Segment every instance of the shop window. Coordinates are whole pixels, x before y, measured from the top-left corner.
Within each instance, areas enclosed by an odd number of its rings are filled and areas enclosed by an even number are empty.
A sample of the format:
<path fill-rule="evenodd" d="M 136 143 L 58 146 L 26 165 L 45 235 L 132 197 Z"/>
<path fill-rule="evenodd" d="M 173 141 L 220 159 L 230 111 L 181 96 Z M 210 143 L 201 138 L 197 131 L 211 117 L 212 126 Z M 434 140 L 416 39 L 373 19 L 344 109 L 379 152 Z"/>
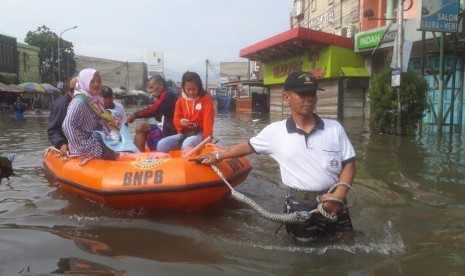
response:
<path fill-rule="evenodd" d="M 304 6 L 303 0 L 297 0 L 295 3 L 295 17 L 302 17 L 304 13 L 303 4 Z"/>
<path fill-rule="evenodd" d="M 445 67 L 446 69 L 450 69 L 452 68 L 452 64 L 453 62 L 452 58 L 448 57 L 450 58 L 446 58 L 445 63 Z"/>
<path fill-rule="evenodd" d="M 27 71 L 27 54 L 25 53 L 23 53 L 23 59 L 22 57 L 23 61 L 23 69 L 26 73 Z"/>
<path fill-rule="evenodd" d="M 310 9 L 311 11 L 315 11 L 316 9 L 316 5 L 317 5 L 316 1 L 318 0 L 310 0 Z"/>
<path fill-rule="evenodd" d="M 416 71 L 418 71 L 422 68 L 420 68 L 421 63 L 421 59 L 419 58 L 413 58 L 415 59 L 411 59 L 409 63 L 409 69 Z"/>

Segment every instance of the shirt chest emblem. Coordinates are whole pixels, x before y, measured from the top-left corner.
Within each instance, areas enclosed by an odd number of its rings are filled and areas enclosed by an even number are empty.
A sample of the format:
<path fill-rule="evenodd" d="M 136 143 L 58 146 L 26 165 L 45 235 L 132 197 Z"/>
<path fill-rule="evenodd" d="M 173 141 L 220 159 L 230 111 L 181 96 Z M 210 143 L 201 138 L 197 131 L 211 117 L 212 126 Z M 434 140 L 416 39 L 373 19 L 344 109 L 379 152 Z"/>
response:
<path fill-rule="evenodd" d="M 339 162 L 336 158 L 332 158 L 334 159 L 331 159 L 329 163 L 332 168 L 338 168 L 339 166 Z"/>

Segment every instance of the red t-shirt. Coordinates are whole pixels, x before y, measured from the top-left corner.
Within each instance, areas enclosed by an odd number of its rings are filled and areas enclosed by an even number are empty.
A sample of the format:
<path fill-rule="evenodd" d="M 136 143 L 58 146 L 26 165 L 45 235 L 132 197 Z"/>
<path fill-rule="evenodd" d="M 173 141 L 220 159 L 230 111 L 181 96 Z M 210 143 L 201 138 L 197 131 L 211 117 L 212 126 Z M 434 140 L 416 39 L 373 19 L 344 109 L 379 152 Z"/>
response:
<path fill-rule="evenodd" d="M 186 119 L 192 122 L 197 123 L 199 128 L 203 130 L 203 139 L 213 134 L 214 115 L 214 107 L 212 97 L 207 93 L 199 98 L 195 100 L 189 98 L 183 93 L 181 97 L 177 100 L 175 108 L 174 118 L 174 122 L 176 129 L 179 134 L 183 133 L 183 129 L 189 128 L 181 126 L 181 119 Z"/>

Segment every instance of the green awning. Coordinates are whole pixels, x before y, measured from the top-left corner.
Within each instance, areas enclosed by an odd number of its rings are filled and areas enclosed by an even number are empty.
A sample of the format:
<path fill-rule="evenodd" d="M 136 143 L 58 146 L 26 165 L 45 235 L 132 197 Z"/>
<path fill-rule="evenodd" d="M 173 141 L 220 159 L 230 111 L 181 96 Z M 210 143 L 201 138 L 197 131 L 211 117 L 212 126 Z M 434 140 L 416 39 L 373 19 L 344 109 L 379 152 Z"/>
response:
<path fill-rule="evenodd" d="M 370 77 L 370 74 L 366 68 L 362 67 L 341 67 L 341 74 L 346 77 Z"/>

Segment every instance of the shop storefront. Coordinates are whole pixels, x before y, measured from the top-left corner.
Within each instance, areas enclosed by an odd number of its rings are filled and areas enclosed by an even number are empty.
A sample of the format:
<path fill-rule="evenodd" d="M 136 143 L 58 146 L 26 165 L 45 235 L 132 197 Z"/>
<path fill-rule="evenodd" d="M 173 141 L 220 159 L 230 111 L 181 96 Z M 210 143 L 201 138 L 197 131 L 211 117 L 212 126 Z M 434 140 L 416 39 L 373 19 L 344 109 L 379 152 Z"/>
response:
<path fill-rule="evenodd" d="M 283 84 L 288 74 L 298 70 L 311 72 L 319 81 L 320 86 L 326 90 L 318 93 L 319 99 L 317 109 L 318 114 L 325 117 L 338 118 L 346 116 L 364 116 L 363 106 L 360 110 L 353 110 L 355 102 L 364 102 L 364 95 L 368 82 L 369 75 L 364 65 L 364 58 L 353 51 L 353 42 L 348 38 L 304 28 L 295 28 L 241 50 L 240 56 L 248 59 L 263 62 L 263 84 L 270 90 L 269 99 L 270 113 L 285 115 L 289 114 L 289 109 L 282 101 Z M 366 82 L 353 82 L 348 86 L 345 80 L 353 78 L 362 79 Z M 343 101 L 353 101 L 354 103 L 347 103 Z"/>
<path fill-rule="evenodd" d="M 430 108 L 423 118 L 423 126 L 433 129 L 439 125 L 447 125 L 452 133 L 465 119 L 464 112 L 456 112 L 464 109 L 463 98 L 464 90 L 463 86 L 464 80 L 464 64 L 465 56 L 463 39 L 462 41 L 450 33 L 445 34 L 445 45 L 443 70 L 443 75 L 441 76 L 440 38 L 441 34 L 437 33 L 435 38 L 432 32 L 420 32 L 420 17 L 405 21 L 404 30 L 404 41 L 412 42 L 412 51 L 403 51 L 403 64 L 408 65 L 408 69 L 422 74 L 429 84 L 428 99 L 430 103 Z M 393 25 L 390 27 L 386 26 L 357 33 L 355 39 L 355 51 L 364 57 L 367 68 L 373 76 L 386 67 L 391 67 L 395 39 L 397 35 L 397 26 Z M 443 80 L 442 91 L 439 86 L 439 80 Z M 463 33 L 458 36 L 463 36 Z"/>

